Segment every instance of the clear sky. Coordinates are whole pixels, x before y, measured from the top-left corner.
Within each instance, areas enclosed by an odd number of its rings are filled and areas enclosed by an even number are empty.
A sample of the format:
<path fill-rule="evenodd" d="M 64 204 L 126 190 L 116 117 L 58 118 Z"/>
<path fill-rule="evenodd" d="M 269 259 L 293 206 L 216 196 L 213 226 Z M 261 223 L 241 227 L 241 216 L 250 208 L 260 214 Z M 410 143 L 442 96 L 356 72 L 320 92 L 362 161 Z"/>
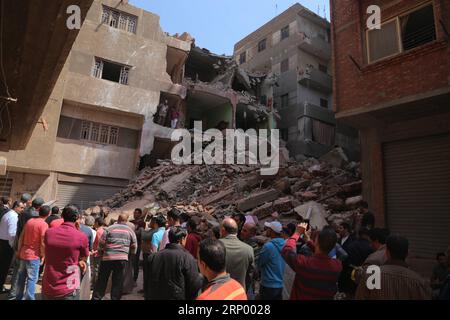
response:
<path fill-rule="evenodd" d="M 160 24 L 164 31 L 171 34 L 189 32 L 196 40 L 196 45 L 202 48 L 206 48 L 214 53 L 232 55 L 234 44 L 269 21 L 276 16 L 298 2 L 318 14 L 318 6 L 320 6 L 320 16 L 324 17 L 324 7 L 326 11 L 326 16 L 329 21 L 329 0 L 209 0 L 129 0 L 131 4 L 156 14 L 160 16 Z"/>

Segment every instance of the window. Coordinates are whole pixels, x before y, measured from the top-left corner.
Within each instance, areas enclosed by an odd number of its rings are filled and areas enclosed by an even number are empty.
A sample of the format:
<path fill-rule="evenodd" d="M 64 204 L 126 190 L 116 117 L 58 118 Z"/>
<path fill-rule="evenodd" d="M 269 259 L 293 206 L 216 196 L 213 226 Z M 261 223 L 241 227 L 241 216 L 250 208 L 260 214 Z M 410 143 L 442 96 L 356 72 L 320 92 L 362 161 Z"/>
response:
<path fill-rule="evenodd" d="M 117 145 L 118 143 L 119 128 L 118 127 L 87 121 L 82 121 L 81 130 L 81 135 L 80 139 L 102 144 L 106 144 Z"/>
<path fill-rule="evenodd" d="M 285 94 L 281 96 L 281 108 L 285 108 L 289 106 L 289 94 Z"/>
<path fill-rule="evenodd" d="M 324 73 L 328 73 L 328 69 L 327 66 L 320 64 L 319 65 L 319 70 Z"/>
<path fill-rule="evenodd" d="M 95 61 L 93 69 L 93 75 L 94 77 L 119 83 L 124 85 L 128 84 L 129 73 L 130 67 L 117 64 L 98 58 L 95 58 Z"/>
<path fill-rule="evenodd" d="M 265 39 L 261 40 L 258 44 L 258 52 L 261 52 L 265 50 L 266 49 L 267 39 Z"/>
<path fill-rule="evenodd" d="M 136 34 L 137 21 L 137 17 L 108 7 L 103 5 L 102 18 L 102 23 L 114 28 L 120 29 L 128 32 Z"/>
<path fill-rule="evenodd" d="M 246 52 L 244 52 L 240 54 L 240 56 L 239 60 L 240 64 L 244 64 L 246 61 Z"/>
<path fill-rule="evenodd" d="M 403 52 L 436 40 L 436 33 L 433 8 L 432 4 L 424 7 L 406 15 L 398 17 L 382 24 L 381 29 L 367 30 L 368 59 L 369 63 Z"/>
<path fill-rule="evenodd" d="M 281 40 L 283 40 L 289 37 L 289 25 L 287 26 L 282 29 L 281 30 Z"/>
<path fill-rule="evenodd" d="M 436 40 L 436 32 L 435 28 L 433 6 L 429 5 L 412 13 L 408 15 L 400 18 L 400 25 L 402 29 L 402 42 L 404 50 L 409 50 L 427 43 Z"/>
<path fill-rule="evenodd" d="M 289 69 L 289 59 L 286 59 L 282 61 L 281 64 L 281 73 L 287 72 Z"/>
<path fill-rule="evenodd" d="M 328 100 L 326 99 L 322 99 L 321 97 L 320 102 L 320 106 L 324 108 L 328 109 Z"/>

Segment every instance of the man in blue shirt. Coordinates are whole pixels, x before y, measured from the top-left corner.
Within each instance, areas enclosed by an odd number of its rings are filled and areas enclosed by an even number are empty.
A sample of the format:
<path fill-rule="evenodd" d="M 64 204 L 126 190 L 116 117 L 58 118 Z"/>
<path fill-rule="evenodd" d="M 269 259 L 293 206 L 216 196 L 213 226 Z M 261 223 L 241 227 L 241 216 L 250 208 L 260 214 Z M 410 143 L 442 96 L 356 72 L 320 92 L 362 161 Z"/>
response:
<path fill-rule="evenodd" d="M 165 231 L 166 222 L 165 218 L 161 215 L 155 218 L 155 222 L 158 228 L 158 229 L 153 235 L 151 243 L 151 252 L 154 253 L 158 252 L 160 249 L 160 244 L 163 238 Z"/>
<path fill-rule="evenodd" d="M 263 300 L 282 300 L 283 280 L 283 276 L 285 267 L 285 263 L 281 255 L 282 249 L 286 241 L 281 237 L 282 229 L 281 223 L 277 221 L 265 222 L 266 234 L 271 240 L 264 245 L 260 252 L 258 263 L 258 267 L 261 273 L 261 277 L 260 298 Z"/>

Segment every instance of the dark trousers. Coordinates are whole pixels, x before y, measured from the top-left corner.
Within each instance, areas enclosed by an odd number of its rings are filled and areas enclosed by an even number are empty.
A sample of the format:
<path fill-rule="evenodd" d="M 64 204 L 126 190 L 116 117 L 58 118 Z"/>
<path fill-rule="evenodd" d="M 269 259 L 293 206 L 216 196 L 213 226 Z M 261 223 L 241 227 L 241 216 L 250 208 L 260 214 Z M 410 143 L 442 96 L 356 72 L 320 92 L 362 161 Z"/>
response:
<path fill-rule="evenodd" d="M 148 266 L 148 260 L 149 254 L 143 253 L 143 283 L 144 297 L 148 296 L 147 295 L 147 290 L 148 274 L 148 270 L 147 272 Z"/>
<path fill-rule="evenodd" d="M 101 261 L 99 270 L 98 279 L 93 293 L 92 300 L 100 300 L 104 297 L 108 281 L 112 272 L 112 275 L 111 300 L 120 300 L 122 295 L 122 290 L 124 279 L 124 274 L 126 266 L 128 262 L 126 261 L 116 260 L 118 261 Z"/>
<path fill-rule="evenodd" d="M 0 290 L 2 290 L 7 277 L 8 273 L 12 260 L 14 254 L 14 250 L 10 247 L 9 242 L 6 240 L 0 240 Z"/>
<path fill-rule="evenodd" d="M 260 289 L 260 299 L 263 300 L 282 300 L 282 292 L 283 288 L 270 288 L 261 286 Z"/>
<path fill-rule="evenodd" d="M 133 258 L 134 258 L 133 263 L 134 275 L 134 281 L 136 282 L 138 278 L 139 272 L 139 262 L 141 250 L 141 248 L 142 247 L 138 246 L 136 253 Z"/>

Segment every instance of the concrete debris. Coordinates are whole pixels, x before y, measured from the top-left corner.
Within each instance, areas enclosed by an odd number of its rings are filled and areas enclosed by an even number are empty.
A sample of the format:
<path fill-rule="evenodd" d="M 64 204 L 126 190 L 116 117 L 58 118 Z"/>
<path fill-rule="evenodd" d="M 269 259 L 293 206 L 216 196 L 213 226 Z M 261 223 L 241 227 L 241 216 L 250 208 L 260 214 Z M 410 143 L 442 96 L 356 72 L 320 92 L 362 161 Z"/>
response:
<path fill-rule="evenodd" d="M 280 169 L 276 176 L 260 176 L 258 165 L 193 165 L 183 166 L 175 165 L 168 160 L 158 161 L 158 166 L 145 168 L 139 174 L 125 189 L 94 207 L 87 210 L 88 214 L 95 214 L 101 211 L 127 212 L 137 207 L 142 207 L 147 215 L 165 214 L 173 205 L 190 216 L 197 216 L 205 221 L 205 225 L 213 226 L 225 216 L 239 211 L 258 220 L 261 227 L 264 221 L 275 220 L 297 223 L 299 216 L 306 217 L 310 210 L 310 224 L 318 229 L 328 224 L 334 225 L 344 221 L 351 222 L 356 220 L 356 215 L 362 211 L 363 199 L 361 195 L 362 184 L 359 164 L 333 166 L 327 161 L 310 158 L 300 163 L 289 159 L 285 167 Z"/>
<path fill-rule="evenodd" d="M 304 219 L 309 220 L 310 227 L 320 230 L 329 224 L 325 218 L 326 216 L 326 210 L 324 206 L 314 201 L 311 201 L 295 208 L 294 211 L 300 216 Z"/>

